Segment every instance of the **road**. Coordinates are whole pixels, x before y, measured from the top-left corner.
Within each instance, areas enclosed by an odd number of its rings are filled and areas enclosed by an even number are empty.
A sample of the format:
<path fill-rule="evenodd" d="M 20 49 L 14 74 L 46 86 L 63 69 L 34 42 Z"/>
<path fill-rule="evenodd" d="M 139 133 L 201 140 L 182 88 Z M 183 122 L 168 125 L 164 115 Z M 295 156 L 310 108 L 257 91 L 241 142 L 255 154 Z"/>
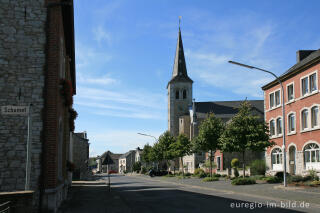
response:
<path fill-rule="evenodd" d="M 273 200 L 267 200 L 262 197 L 258 197 L 242 195 L 238 193 L 233 193 L 220 191 L 216 191 L 199 187 L 195 187 L 160 181 L 156 179 L 145 176 L 131 176 L 113 175 L 111 178 L 111 192 L 109 192 L 106 184 L 107 180 L 107 176 L 101 176 L 97 182 L 87 182 L 74 184 L 71 193 L 71 199 L 64 204 L 60 211 L 70 213 L 76 212 L 78 213 L 87 212 L 91 213 L 98 212 L 123 213 L 121 212 L 136 213 L 164 213 L 162 212 L 171 213 L 218 212 L 311 212 L 319 212 L 313 209 L 299 208 L 292 209 L 280 208 L 280 204 L 275 208 Z"/>

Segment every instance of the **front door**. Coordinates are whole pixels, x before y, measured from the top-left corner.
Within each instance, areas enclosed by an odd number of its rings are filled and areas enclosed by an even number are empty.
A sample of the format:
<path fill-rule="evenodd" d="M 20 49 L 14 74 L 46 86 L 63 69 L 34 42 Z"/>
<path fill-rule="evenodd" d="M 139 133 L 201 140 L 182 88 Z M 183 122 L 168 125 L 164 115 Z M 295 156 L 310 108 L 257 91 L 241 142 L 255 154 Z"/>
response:
<path fill-rule="evenodd" d="M 296 174 L 295 173 L 295 156 L 296 150 L 294 146 L 291 146 L 289 149 L 289 173 L 292 175 Z"/>

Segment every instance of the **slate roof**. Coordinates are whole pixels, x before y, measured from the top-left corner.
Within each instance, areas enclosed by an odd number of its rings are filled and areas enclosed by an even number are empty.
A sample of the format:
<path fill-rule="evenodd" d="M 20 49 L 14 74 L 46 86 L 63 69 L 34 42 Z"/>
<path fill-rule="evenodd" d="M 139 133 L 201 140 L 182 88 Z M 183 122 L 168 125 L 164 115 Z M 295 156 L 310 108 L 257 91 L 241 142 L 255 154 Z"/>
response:
<path fill-rule="evenodd" d="M 296 71 L 310 63 L 314 60 L 316 59 L 320 59 L 320 49 L 317 50 L 313 52 L 308 56 L 299 62 L 294 65 L 280 76 L 280 79 L 284 79 L 292 74 Z M 269 88 L 275 84 L 277 84 L 277 80 L 275 80 L 263 86 L 262 89 L 265 90 Z"/>
<path fill-rule="evenodd" d="M 99 158 L 101 158 L 102 164 L 105 164 L 105 161 L 108 160 L 107 156 L 108 156 L 114 161 L 119 159 L 123 154 L 117 154 L 111 152 L 111 151 L 107 151 L 103 153 Z"/>
<path fill-rule="evenodd" d="M 195 102 L 196 110 L 197 113 L 209 113 L 211 112 L 217 115 L 223 114 L 224 115 L 232 115 L 237 113 L 240 106 L 240 104 L 244 101 L 217 101 L 213 102 Z M 247 101 L 251 104 L 252 108 L 254 108 L 261 113 L 264 114 L 264 101 L 262 100 L 249 100 Z"/>
<path fill-rule="evenodd" d="M 131 153 L 136 151 L 133 150 L 131 150 L 127 152 L 126 153 L 121 155 L 120 158 L 125 158 L 131 154 Z"/>
<path fill-rule="evenodd" d="M 193 81 L 189 77 L 187 73 L 187 71 L 184 53 L 182 40 L 180 27 L 179 30 L 177 45 L 173 69 L 172 77 L 167 86 L 167 88 L 169 84 L 173 82 L 179 81 L 180 82 L 189 82 L 193 83 Z"/>

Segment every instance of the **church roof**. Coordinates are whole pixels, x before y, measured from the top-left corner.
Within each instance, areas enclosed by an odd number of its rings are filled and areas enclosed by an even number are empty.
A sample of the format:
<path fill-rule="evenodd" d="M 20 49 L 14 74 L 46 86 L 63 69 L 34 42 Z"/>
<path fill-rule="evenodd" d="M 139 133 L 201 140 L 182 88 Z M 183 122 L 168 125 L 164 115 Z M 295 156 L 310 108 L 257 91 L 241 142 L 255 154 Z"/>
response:
<path fill-rule="evenodd" d="M 168 84 L 168 85 L 173 82 L 179 81 L 180 82 L 189 82 L 193 83 L 193 82 L 189 77 L 187 73 L 186 63 L 185 60 L 183 46 L 182 40 L 180 27 L 179 26 L 179 31 L 177 44 L 175 57 L 173 69 L 172 77 Z"/>
<path fill-rule="evenodd" d="M 217 101 L 213 102 L 195 102 L 196 108 L 196 112 L 199 113 L 213 113 L 217 115 L 221 114 L 225 115 L 229 114 L 235 114 L 237 113 L 240 106 L 243 101 Z M 251 107 L 255 109 L 259 112 L 263 114 L 264 114 L 264 101 L 262 100 L 248 100 L 248 101 L 251 105 Z"/>

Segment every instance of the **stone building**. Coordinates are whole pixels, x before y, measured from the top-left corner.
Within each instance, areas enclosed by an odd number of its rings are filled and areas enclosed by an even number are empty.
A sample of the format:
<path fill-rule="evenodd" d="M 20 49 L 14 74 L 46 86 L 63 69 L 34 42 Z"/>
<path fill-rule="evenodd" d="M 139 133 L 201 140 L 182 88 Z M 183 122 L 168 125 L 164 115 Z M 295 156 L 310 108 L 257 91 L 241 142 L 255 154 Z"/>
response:
<path fill-rule="evenodd" d="M 119 158 L 124 154 L 119 154 L 113 153 L 110 151 L 106 151 L 106 152 L 102 154 L 103 155 L 97 157 L 97 170 L 98 172 L 109 173 L 107 172 L 114 173 L 118 173 L 119 169 Z"/>
<path fill-rule="evenodd" d="M 73 143 L 73 163 L 75 166 L 73 173 L 73 179 L 76 180 L 82 180 L 86 178 L 88 174 L 88 170 L 89 152 L 89 139 L 87 139 L 87 133 L 85 132 L 81 132 L 79 133 L 75 133 L 74 132 L 72 141 Z"/>
<path fill-rule="evenodd" d="M 217 117 L 221 118 L 224 123 L 228 122 L 238 111 L 238 109 L 242 101 L 226 101 L 204 102 L 195 102 L 192 96 L 192 86 L 193 82 L 189 76 L 188 77 L 184 54 L 180 27 L 179 29 L 178 38 L 175 57 L 173 70 L 171 79 L 168 84 L 167 88 L 168 92 L 168 128 L 171 134 L 175 136 L 182 133 L 189 137 L 190 140 L 197 135 L 199 126 L 203 120 L 207 117 L 208 113 L 214 113 Z M 186 172 L 193 173 L 195 168 L 198 168 L 200 164 L 204 162 L 207 157 L 204 153 L 195 153 L 191 155 L 183 157 L 183 165 L 179 162 L 180 171 L 183 167 Z M 218 150 L 214 150 L 216 151 L 214 158 L 215 163 L 216 162 L 218 170 L 223 170 L 230 166 L 231 159 L 240 156 L 236 153 L 223 153 Z M 252 105 L 252 113 L 261 117 L 263 121 L 264 115 L 263 100 L 253 100 L 248 102 Z M 247 163 L 250 162 L 254 159 L 258 159 L 264 157 L 259 153 L 248 153 L 245 159 Z M 241 158 L 239 158 L 239 159 L 241 163 Z"/>
<path fill-rule="evenodd" d="M 307 175 L 309 170 L 315 170 L 320 177 L 320 118 L 319 112 L 320 102 L 319 85 L 320 55 L 320 50 L 299 50 L 297 53 L 297 63 L 279 77 L 283 85 L 284 92 L 285 114 L 285 118 L 282 117 L 282 94 L 280 84 L 275 80 L 262 87 L 264 93 L 265 121 L 269 124 L 271 137 L 269 138 L 277 144 L 274 147 L 268 148 L 265 154 L 267 164 L 269 168 L 268 173 L 275 174 L 278 172 L 283 172 L 284 158 L 283 152 L 286 151 L 286 165 L 287 171 L 291 174 Z M 286 145 L 284 150 L 283 143 L 283 134 L 286 134 Z M 282 119 L 284 119 L 285 131 L 283 130 Z"/>
<path fill-rule="evenodd" d="M 133 172 L 133 165 L 135 162 L 135 155 L 136 151 L 134 150 L 130 150 L 130 151 L 122 155 L 119 159 L 119 173 L 132 172 Z"/>
<path fill-rule="evenodd" d="M 69 153 L 70 131 L 72 131 L 74 112 L 72 108 L 72 96 L 76 93 L 73 12 L 73 0 L 1 0 L 0 17 L 0 104 L 2 110 L 0 117 L 0 191 L 18 191 L 26 188 L 35 191 L 33 202 L 35 211 L 40 208 L 44 211 L 56 211 L 61 202 L 66 196 L 69 185 L 67 175 L 66 161 Z M 29 180 L 30 184 L 26 184 L 26 169 L 28 124 L 27 116 L 9 114 L 5 112 L 4 106 L 30 106 L 30 152 L 31 172 Z"/>

